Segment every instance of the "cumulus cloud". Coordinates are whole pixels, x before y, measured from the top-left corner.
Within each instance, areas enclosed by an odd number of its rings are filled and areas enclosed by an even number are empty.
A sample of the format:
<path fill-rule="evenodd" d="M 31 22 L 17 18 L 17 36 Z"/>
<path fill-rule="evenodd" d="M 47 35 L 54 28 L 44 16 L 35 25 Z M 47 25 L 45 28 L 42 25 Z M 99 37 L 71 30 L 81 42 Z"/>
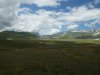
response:
<path fill-rule="evenodd" d="M 69 10 L 72 8 L 68 6 L 69 7 L 65 7 Z"/>
<path fill-rule="evenodd" d="M 7 26 L 11 26 L 12 24 L 12 23 L 16 17 L 17 8 L 19 3 L 18 4 L 18 0 L 0 0 L 0 29 L 1 29 Z"/>
<path fill-rule="evenodd" d="M 95 24 L 100 24 L 100 19 L 97 19 L 91 22 L 85 23 L 84 25 L 88 27 L 95 27 L 97 25 Z"/>
<path fill-rule="evenodd" d="M 34 4 L 38 6 L 38 7 L 51 6 L 56 6 L 60 5 L 59 0 L 22 0 L 20 1 L 24 4 Z"/>
<path fill-rule="evenodd" d="M 100 3 L 100 0 L 95 0 L 96 5 L 98 3 Z"/>
<path fill-rule="evenodd" d="M 55 28 L 48 28 L 44 29 L 41 29 L 39 32 L 40 35 L 50 35 L 60 32 L 60 30 Z"/>
<path fill-rule="evenodd" d="M 100 9 L 98 8 L 89 9 L 89 8 L 85 6 L 80 6 L 82 7 L 76 7 L 72 9 L 69 13 L 64 13 L 62 16 L 63 19 L 69 22 L 76 22 L 87 21 L 91 20 L 98 19 L 100 18 Z M 95 13 L 94 14 L 94 12 L 95 12 Z"/>
<path fill-rule="evenodd" d="M 68 30 L 77 28 L 78 27 L 80 26 L 76 24 L 73 24 L 68 26 L 67 27 Z"/>
<path fill-rule="evenodd" d="M 27 13 L 32 12 L 32 10 L 28 8 L 22 8 L 18 10 L 18 14 L 19 16 L 23 14 L 29 14 Z"/>
<path fill-rule="evenodd" d="M 67 7 L 67 9 L 70 9 L 69 12 L 65 12 L 61 11 L 57 12 L 58 11 L 48 11 L 44 9 L 45 10 L 41 9 L 38 9 L 35 13 L 31 13 L 31 11 L 34 11 L 28 8 L 21 8 L 17 7 L 21 4 L 20 3 L 32 4 L 36 4 L 38 7 L 51 6 L 55 6 L 60 5 L 58 0 L 21 0 L 20 2 L 17 0 L 0 0 L 0 31 L 6 30 L 23 31 L 28 32 L 32 32 L 36 31 L 40 33 L 42 35 L 49 34 L 49 35 L 59 32 L 61 30 L 61 26 L 64 25 L 66 25 L 68 29 L 72 29 L 76 28 L 80 25 L 82 25 L 81 23 L 87 24 L 86 23 L 89 22 L 88 24 L 91 24 L 91 26 L 94 24 L 100 23 L 100 20 L 97 19 L 100 19 L 100 9 L 98 8 L 96 8 L 91 4 L 87 6 L 85 5 L 79 7 L 75 7 L 73 8 Z M 90 21 L 93 21 L 93 23 L 92 22 Z"/>
<path fill-rule="evenodd" d="M 10 27 L 8 27 L 8 30 L 24 31 L 28 32 L 32 32 L 36 31 L 40 32 L 40 33 L 44 31 L 43 35 L 45 32 L 46 34 L 49 33 L 45 30 L 50 29 L 49 31 L 53 33 L 52 31 L 54 31 L 53 29 L 57 28 L 55 29 L 60 30 L 61 26 L 64 25 L 69 26 L 66 28 L 71 29 L 73 29 L 78 27 L 79 25 L 76 24 L 79 23 L 84 22 L 84 23 L 88 21 L 95 20 L 100 18 L 100 9 L 94 8 L 90 9 L 85 6 L 81 6 L 81 7 L 74 8 L 69 11 L 71 12 L 59 12 L 51 11 L 43 10 L 39 10 L 35 13 L 34 14 L 29 12 L 28 11 L 30 11 L 29 9 L 25 9 L 25 8 L 20 11 L 25 12 L 27 11 L 27 13 L 21 14 L 23 15 L 18 16 L 18 18 L 15 22 L 15 25 L 14 25 Z"/>
<path fill-rule="evenodd" d="M 36 14 L 29 13 L 25 14 L 25 13 L 19 16 L 17 20 L 16 20 L 14 25 L 10 27 L 6 27 L 7 30 L 21 31 L 30 32 L 35 32 L 33 31 L 37 32 L 36 31 L 40 33 L 44 31 L 44 33 L 48 34 L 46 33 L 50 34 L 54 34 L 54 33 L 59 31 L 63 22 L 61 22 L 56 19 L 55 20 L 54 12 L 56 15 L 56 12 L 52 11 L 40 10 L 36 12 Z M 47 33 L 47 28 L 49 30 Z"/>

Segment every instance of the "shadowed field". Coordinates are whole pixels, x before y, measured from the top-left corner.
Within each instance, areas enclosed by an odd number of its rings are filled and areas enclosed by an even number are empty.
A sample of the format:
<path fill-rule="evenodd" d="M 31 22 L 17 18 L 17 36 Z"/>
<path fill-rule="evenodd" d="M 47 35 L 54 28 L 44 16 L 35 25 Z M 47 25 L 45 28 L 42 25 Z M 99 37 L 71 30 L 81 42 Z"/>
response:
<path fill-rule="evenodd" d="M 0 40 L 0 75 L 100 75 L 100 44 L 98 43 L 90 43 L 82 42 L 76 41 L 78 42 L 72 41 L 58 41 L 52 40 L 54 41 L 48 40 Z"/>

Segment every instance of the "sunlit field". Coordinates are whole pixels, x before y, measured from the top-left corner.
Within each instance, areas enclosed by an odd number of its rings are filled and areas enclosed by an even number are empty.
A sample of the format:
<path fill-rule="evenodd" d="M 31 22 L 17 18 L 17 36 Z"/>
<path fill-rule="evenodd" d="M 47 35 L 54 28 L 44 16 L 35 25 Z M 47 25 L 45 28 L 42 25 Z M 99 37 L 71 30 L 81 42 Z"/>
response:
<path fill-rule="evenodd" d="M 78 40 L 74 41 L 56 40 L 0 40 L 0 75 L 100 75 L 100 45 L 99 41 L 91 41 L 93 40 L 82 41 Z"/>

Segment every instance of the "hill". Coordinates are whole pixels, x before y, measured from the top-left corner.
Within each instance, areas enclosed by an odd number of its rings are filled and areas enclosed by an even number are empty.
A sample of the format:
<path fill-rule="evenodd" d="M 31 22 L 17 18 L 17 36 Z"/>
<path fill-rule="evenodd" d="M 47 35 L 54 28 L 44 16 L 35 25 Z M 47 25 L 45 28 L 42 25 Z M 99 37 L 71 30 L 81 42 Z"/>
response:
<path fill-rule="evenodd" d="M 8 40 L 12 40 L 25 39 L 34 39 L 38 38 L 38 34 L 34 33 L 25 32 L 21 32 L 9 31 L 3 31 L 5 32 L 0 32 L 0 40 L 6 40 L 4 39 Z"/>
<path fill-rule="evenodd" d="M 58 39 L 63 39 L 61 40 L 65 39 L 63 40 L 71 39 L 69 40 L 76 39 L 85 39 L 83 40 L 88 39 L 94 39 L 99 40 L 100 38 L 100 33 L 98 32 L 99 33 L 95 32 L 96 33 L 90 32 L 62 32 L 51 35 L 45 35 L 41 36 L 37 33 L 33 32 L 32 33 L 26 32 L 22 32 L 8 31 L 2 31 L 4 32 L 0 32 L 0 40 L 6 40 L 4 39 L 9 40 L 17 40 L 22 39 L 20 40 L 25 39 L 23 40 L 28 39 L 45 39 L 43 40 L 49 39 L 53 39 L 57 40 Z"/>
<path fill-rule="evenodd" d="M 90 32 L 61 32 L 63 33 L 59 33 L 52 35 L 52 38 L 65 39 L 100 39 L 100 33 L 94 32 L 96 33 Z"/>

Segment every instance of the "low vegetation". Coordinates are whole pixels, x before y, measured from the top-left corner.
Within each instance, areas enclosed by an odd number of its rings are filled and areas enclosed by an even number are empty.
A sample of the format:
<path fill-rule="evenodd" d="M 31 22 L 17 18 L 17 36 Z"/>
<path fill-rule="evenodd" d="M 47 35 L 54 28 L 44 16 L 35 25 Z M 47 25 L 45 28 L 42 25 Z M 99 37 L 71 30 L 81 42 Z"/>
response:
<path fill-rule="evenodd" d="M 100 42 L 89 40 L 86 41 L 78 40 L 67 41 L 63 40 L 0 40 L 0 75 L 100 75 Z"/>

